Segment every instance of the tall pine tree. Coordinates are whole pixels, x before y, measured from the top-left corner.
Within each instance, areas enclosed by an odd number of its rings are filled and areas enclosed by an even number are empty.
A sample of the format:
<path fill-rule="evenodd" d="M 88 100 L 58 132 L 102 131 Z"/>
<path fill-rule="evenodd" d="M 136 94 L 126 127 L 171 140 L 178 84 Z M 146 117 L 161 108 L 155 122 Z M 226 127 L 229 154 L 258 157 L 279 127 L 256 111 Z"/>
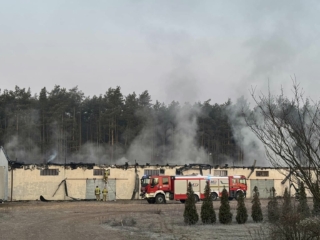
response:
<path fill-rule="evenodd" d="M 300 213 L 300 215 L 301 219 L 302 219 L 306 218 L 310 216 L 310 210 L 307 202 L 307 198 L 305 190 L 304 183 L 301 181 L 299 185 L 299 203 L 297 209 L 298 213 Z"/>
<path fill-rule="evenodd" d="M 248 218 L 247 209 L 245 205 L 244 198 L 244 193 L 241 191 L 239 191 L 237 201 L 238 201 L 237 206 L 237 210 L 236 221 L 240 224 L 245 224 Z"/>
<path fill-rule="evenodd" d="M 209 181 L 207 181 L 204 192 L 205 197 L 203 200 L 201 208 L 201 219 L 204 224 L 211 224 L 216 222 L 216 214 L 213 207 L 213 203 L 212 199 L 210 195 L 210 188 Z"/>
<path fill-rule="evenodd" d="M 276 197 L 276 191 L 274 187 L 273 186 L 270 190 L 270 199 L 268 203 L 267 210 L 268 208 L 268 218 L 269 222 L 274 223 L 278 221 L 280 216 L 279 212 L 279 208 L 278 201 Z"/>
<path fill-rule="evenodd" d="M 282 210 L 281 219 L 285 221 L 289 214 L 291 214 L 293 208 L 292 207 L 291 198 L 290 196 L 287 188 L 285 188 L 285 191 L 283 197 L 283 201 Z"/>
<path fill-rule="evenodd" d="M 198 213 L 197 212 L 195 198 L 191 183 L 189 181 L 189 183 L 187 191 L 187 199 L 185 203 L 184 218 L 184 222 L 189 225 L 192 225 L 197 223 L 199 219 Z"/>
<path fill-rule="evenodd" d="M 221 204 L 219 210 L 219 219 L 220 223 L 224 224 L 228 224 L 232 222 L 232 214 L 230 208 L 228 197 L 229 197 L 228 194 L 227 190 L 224 188 L 222 192 L 221 200 Z"/>
<path fill-rule="evenodd" d="M 261 205 L 259 197 L 259 191 L 257 186 L 255 186 L 253 190 L 254 194 L 253 192 L 252 207 L 252 211 L 251 215 L 254 222 L 261 222 L 263 220 L 263 216 L 262 212 Z"/>

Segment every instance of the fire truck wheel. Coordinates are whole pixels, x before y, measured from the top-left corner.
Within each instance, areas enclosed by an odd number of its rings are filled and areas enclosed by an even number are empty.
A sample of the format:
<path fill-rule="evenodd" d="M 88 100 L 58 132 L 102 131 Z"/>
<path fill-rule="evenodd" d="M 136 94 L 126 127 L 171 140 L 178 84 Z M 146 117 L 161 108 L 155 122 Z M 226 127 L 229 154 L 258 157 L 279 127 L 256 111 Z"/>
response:
<path fill-rule="evenodd" d="M 239 194 L 239 192 L 237 192 L 235 196 L 235 199 L 238 200 Z"/>
<path fill-rule="evenodd" d="M 165 202 L 165 198 L 162 194 L 158 194 L 156 197 L 156 203 L 159 204 L 164 204 Z"/>
<path fill-rule="evenodd" d="M 200 200 L 199 199 L 198 195 L 194 194 L 194 198 L 196 203 Z"/>
<path fill-rule="evenodd" d="M 215 201 L 219 198 L 218 197 L 217 193 L 213 192 L 215 193 L 211 193 L 211 197 L 213 201 Z"/>
<path fill-rule="evenodd" d="M 181 203 L 185 203 L 185 200 L 180 200 Z"/>

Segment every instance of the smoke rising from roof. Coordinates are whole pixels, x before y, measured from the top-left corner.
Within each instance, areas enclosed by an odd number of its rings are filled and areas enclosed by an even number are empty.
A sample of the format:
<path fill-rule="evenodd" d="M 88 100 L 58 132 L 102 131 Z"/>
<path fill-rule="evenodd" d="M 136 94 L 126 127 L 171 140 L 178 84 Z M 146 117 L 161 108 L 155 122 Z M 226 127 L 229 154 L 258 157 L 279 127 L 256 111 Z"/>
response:
<path fill-rule="evenodd" d="M 53 123 L 51 127 L 53 147 L 43 156 L 41 152 L 31 140 L 24 142 L 19 140 L 18 136 L 12 137 L 10 141 L 4 146 L 10 158 L 26 163 L 35 163 L 42 164 L 57 163 L 61 164 L 73 162 L 78 163 L 115 164 L 123 164 L 126 162 L 133 165 L 136 161 L 141 164 L 149 163 L 154 164 L 168 164 L 205 163 L 209 163 L 208 153 L 201 147 L 197 146 L 196 136 L 198 128 L 197 119 L 200 114 L 201 110 L 197 105 L 184 104 L 181 108 L 178 104 L 172 106 L 171 110 L 174 115 L 173 122 L 167 126 L 161 126 L 150 120 L 150 116 L 145 116 L 148 120 L 147 124 L 141 131 L 139 135 L 135 138 L 125 154 L 123 148 L 118 145 L 111 146 L 108 144 L 102 144 L 98 145 L 90 142 L 82 145 L 79 151 L 71 155 L 67 153 L 61 148 L 59 152 L 59 143 L 64 142 L 63 136 L 59 130 L 57 123 Z M 157 143 L 156 136 L 163 136 L 165 140 Z M 113 156 L 120 156 L 117 159 Z M 157 153 L 156 149 L 161 149 Z"/>
<path fill-rule="evenodd" d="M 127 159 L 135 159 L 140 163 L 167 164 L 165 163 L 174 164 L 197 163 L 208 163 L 208 157 L 204 149 L 197 146 L 196 139 L 197 129 L 198 131 L 197 118 L 200 113 L 200 108 L 186 104 L 182 107 L 174 106 L 172 110 L 175 114 L 174 122 L 166 128 L 150 125 L 142 130 L 141 134 L 134 140 L 129 149 L 127 155 Z M 162 135 L 165 134 L 167 144 L 163 144 L 159 147 L 159 143 L 155 142 L 154 134 L 158 134 Z M 164 151 L 158 153 L 154 152 L 155 145 Z M 167 156 L 158 156 L 163 153 Z M 162 162 L 163 160 L 158 159 L 165 159 L 166 162 Z"/>
<path fill-rule="evenodd" d="M 269 166 L 271 165 L 266 158 L 264 146 L 262 143 L 255 135 L 247 125 L 244 118 L 242 117 L 243 113 L 247 113 L 250 111 L 249 106 L 250 108 L 248 101 L 244 97 L 240 97 L 236 103 L 231 105 L 227 107 L 226 112 L 227 113 L 229 122 L 232 128 L 233 134 L 234 140 L 235 138 L 236 143 L 241 149 L 244 153 L 244 161 L 243 165 L 248 166 L 253 164 L 254 160 L 256 160 L 258 166 Z"/>

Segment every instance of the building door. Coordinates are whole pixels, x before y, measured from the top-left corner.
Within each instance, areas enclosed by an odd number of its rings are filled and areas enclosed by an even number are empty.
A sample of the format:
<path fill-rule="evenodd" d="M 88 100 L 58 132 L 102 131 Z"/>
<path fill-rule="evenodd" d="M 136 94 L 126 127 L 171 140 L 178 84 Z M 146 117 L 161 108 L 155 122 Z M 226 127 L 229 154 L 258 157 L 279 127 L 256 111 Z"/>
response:
<path fill-rule="evenodd" d="M 107 186 L 108 194 L 108 201 L 112 201 L 116 200 L 116 181 L 115 179 L 111 180 L 113 179 L 109 179 L 108 182 Z"/>
<path fill-rule="evenodd" d="M 101 179 L 97 179 L 93 180 L 94 179 L 90 179 L 86 180 L 86 199 L 90 200 L 91 199 L 96 199 L 96 197 L 94 191 L 97 185 L 100 189 L 102 192 L 102 190 L 105 186 L 105 181 Z M 116 199 L 116 180 L 109 179 L 108 182 L 107 186 L 108 194 L 108 201 L 112 201 Z M 102 193 L 101 195 L 101 200 L 102 198 Z"/>
<path fill-rule="evenodd" d="M 274 188 L 274 180 L 268 180 L 262 179 L 260 180 L 250 180 L 251 192 L 251 197 L 252 197 L 254 192 L 253 191 L 254 187 L 257 186 L 259 191 L 259 197 L 262 198 L 266 198 L 270 197 L 270 190 L 273 186 Z"/>

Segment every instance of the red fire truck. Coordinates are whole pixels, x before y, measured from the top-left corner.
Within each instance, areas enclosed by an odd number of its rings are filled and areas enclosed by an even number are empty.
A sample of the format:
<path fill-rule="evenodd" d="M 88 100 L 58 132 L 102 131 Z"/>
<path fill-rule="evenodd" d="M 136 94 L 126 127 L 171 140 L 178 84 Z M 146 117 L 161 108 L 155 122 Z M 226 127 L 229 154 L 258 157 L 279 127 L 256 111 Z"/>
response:
<path fill-rule="evenodd" d="M 204 191 L 207 180 L 210 182 L 211 196 L 213 200 L 217 200 L 221 195 L 224 188 L 228 191 L 230 199 L 239 197 L 238 196 L 240 190 L 246 195 L 247 187 L 246 180 L 245 176 L 241 175 L 235 176 L 200 176 L 202 175 L 194 176 L 172 176 L 162 175 L 160 176 L 149 176 L 149 184 L 145 185 L 144 192 L 140 193 L 142 197 L 148 201 L 148 203 L 164 203 L 168 200 L 178 200 L 184 203 L 187 198 L 187 189 L 189 182 L 191 183 L 193 188 L 195 200 L 198 201 L 204 199 Z"/>

